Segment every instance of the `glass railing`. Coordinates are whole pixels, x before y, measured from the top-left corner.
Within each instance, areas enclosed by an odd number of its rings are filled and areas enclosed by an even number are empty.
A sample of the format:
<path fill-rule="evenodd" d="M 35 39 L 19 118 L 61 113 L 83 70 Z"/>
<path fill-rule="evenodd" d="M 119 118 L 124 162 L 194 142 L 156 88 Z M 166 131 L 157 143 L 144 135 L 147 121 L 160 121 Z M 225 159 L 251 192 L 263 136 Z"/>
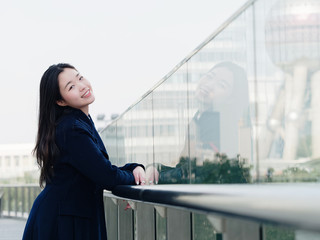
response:
<path fill-rule="evenodd" d="M 33 203 L 38 194 L 40 193 L 41 189 L 38 185 L 34 184 L 16 185 L 12 185 L 9 184 L 5 185 L 0 185 L 0 217 L 7 217 L 22 218 L 27 219 Z"/>
<path fill-rule="evenodd" d="M 138 162 L 145 165 L 148 177 L 152 179 L 155 168 L 160 174 L 157 184 L 227 184 L 231 183 L 254 184 L 312 182 L 319 186 L 320 176 L 320 90 L 320 1 L 312 0 L 250 0 L 222 26 L 180 63 L 147 93 L 104 129 L 100 132 L 113 164 L 120 165 L 131 162 Z M 116 230 L 107 233 L 125 239 L 123 226 L 127 226 L 130 237 L 135 235 L 135 230 L 143 220 L 142 212 L 150 215 L 145 224 L 154 223 L 150 231 L 159 239 L 176 239 L 176 232 L 185 233 L 182 226 L 189 226 L 186 230 L 188 237 L 184 239 L 318 239 L 319 235 L 304 230 L 304 227 L 290 227 L 252 220 L 248 223 L 238 215 L 236 219 L 208 214 L 181 211 L 169 205 L 163 208 L 146 204 L 138 201 L 135 209 L 126 210 L 127 203 L 108 195 L 106 202 L 107 226 Z M 279 202 L 279 211 L 289 208 L 291 199 L 289 195 Z M 115 223 L 107 220 L 114 217 L 119 220 Z M 122 225 L 129 221 L 131 225 Z M 180 223 L 179 227 L 172 227 Z"/>
<path fill-rule="evenodd" d="M 149 168 L 154 166 L 160 173 L 159 183 L 235 183 L 278 182 L 320 182 L 320 119 L 319 96 L 320 82 L 320 55 L 319 34 L 320 2 L 312 0 L 260 0 L 249 2 L 233 16 L 217 31 L 180 63 L 143 97 L 103 130 L 101 134 L 113 163 L 119 165 L 129 162 L 140 162 Z"/>
<path fill-rule="evenodd" d="M 284 183 L 280 184 L 200 184 L 196 185 L 184 184 L 166 184 L 147 186 L 118 186 L 111 192 L 104 192 L 108 239 L 187 239 L 252 240 L 311 240 L 320 239 L 320 210 L 318 206 L 320 199 L 319 185 L 312 183 L 289 184 Z"/>

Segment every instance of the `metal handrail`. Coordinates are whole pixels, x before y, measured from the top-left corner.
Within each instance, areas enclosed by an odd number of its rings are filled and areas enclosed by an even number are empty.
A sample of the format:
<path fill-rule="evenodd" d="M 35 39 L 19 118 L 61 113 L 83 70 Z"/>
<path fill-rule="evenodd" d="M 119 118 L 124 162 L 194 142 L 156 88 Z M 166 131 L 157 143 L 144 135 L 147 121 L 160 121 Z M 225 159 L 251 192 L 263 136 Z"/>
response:
<path fill-rule="evenodd" d="M 110 193 L 105 193 L 106 196 L 141 202 L 150 203 L 154 205 L 182 209 L 195 212 L 233 217 L 250 220 L 255 222 L 276 224 L 282 226 L 287 226 L 305 230 L 320 232 L 320 210 L 319 206 L 320 198 L 320 184 L 304 184 L 242 184 L 220 185 L 165 185 L 143 186 L 118 186 Z"/>

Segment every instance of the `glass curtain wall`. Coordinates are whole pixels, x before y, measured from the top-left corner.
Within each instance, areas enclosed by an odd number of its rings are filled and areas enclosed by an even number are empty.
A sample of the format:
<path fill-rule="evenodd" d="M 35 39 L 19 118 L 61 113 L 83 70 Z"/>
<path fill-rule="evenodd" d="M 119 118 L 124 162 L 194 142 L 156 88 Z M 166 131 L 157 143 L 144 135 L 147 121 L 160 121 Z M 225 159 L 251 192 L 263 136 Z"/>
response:
<path fill-rule="evenodd" d="M 155 168 L 160 174 L 158 184 L 173 183 L 245 183 L 268 182 L 318 182 L 320 178 L 320 109 L 319 105 L 320 101 L 320 2 L 315 0 L 259 0 L 254 2 L 237 16 L 222 30 L 215 34 L 194 53 L 187 58 L 144 97 L 103 130 L 101 134 L 113 163 L 119 165 L 129 162 L 139 162 L 144 164 L 152 182 Z"/>

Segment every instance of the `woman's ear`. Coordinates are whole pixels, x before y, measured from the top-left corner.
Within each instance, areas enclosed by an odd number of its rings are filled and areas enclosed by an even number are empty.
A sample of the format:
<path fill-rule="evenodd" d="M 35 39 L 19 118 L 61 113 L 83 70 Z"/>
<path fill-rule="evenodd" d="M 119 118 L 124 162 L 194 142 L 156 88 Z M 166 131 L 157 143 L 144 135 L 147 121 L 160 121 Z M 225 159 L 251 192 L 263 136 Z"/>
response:
<path fill-rule="evenodd" d="M 62 100 L 58 100 L 56 101 L 57 105 L 62 106 L 62 107 L 67 106 L 67 105 L 64 100 L 60 99 Z"/>

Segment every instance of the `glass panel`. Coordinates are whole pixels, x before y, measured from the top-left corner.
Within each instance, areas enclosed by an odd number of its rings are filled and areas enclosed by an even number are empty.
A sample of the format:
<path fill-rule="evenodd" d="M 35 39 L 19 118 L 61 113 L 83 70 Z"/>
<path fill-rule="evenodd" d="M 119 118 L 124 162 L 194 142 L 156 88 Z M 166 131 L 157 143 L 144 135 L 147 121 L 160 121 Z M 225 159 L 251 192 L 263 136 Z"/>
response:
<path fill-rule="evenodd" d="M 153 164 L 153 130 L 152 107 L 152 94 L 149 94 L 130 110 L 131 112 L 131 120 L 132 146 L 132 150 L 131 154 L 133 162 L 137 162 L 143 164 L 144 166 L 148 166 Z"/>
<path fill-rule="evenodd" d="M 131 111 L 127 112 L 121 116 L 121 118 L 117 120 L 117 145 L 118 157 L 118 161 L 117 166 L 122 166 L 126 164 L 131 162 L 132 158 L 131 154 L 132 152 L 131 126 Z"/>
<path fill-rule="evenodd" d="M 165 216 L 161 216 L 156 210 L 156 240 L 166 240 L 167 238 L 167 223 L 166 218 Z"/>
<path fill-rule="evenodd" d="M 139 240 L 144 239 L 154 239 L 155 237 L 155 213 L 154 206 L 147 204 L 137 202 L 136 205 L 135 212 L 134 210 L 135 216 L 135 220 L 134 218 L 135 226 L 135 239 Z"/>
<path fill-rule="evenodd" d="M 134 210 L 130 208 L 128 208 L 128 202 L 123 200 L 119 200 L 121 201 L 118 201 L 118 239 L 121 240 L 134 239 Z"/>
<path fill-rule="evenodd" d="M 247 55 L 253 50 L 247 51 L 247 39 L 252 38 L 251 23 L 251 11 L 246 11 L 190 59 L 188 66 L 189 82 L 189 108 L 190 154 L 193 178 L 191 182 L 200 183 L 243 183 L 251 181 L 250 172 L 250 167 L 253 161 L 252 150 L 252 146 L 249 90 L 249 84 L 252 88 L 253 82 L 248 82 L 247 71 L 248 59 Z"/>
<path fill-rule="evenodd" d="M 289 228 L 278 227 L 273 225 L 264 225 L 263 230 L 263 235 L 264 235 L 263 239 L 270 240 L 295 240 L 294 230 Z"/>
<path fill-rule="evenodd" d="M 194 212 L 193 217 L 193 239 L 196 240 L 208 239 L 217 240 L 216 235 L 222 233 L 216 233 L 220 230 L 215 229 L 209 219 L 207 215 L 199 214 L 195 214 Z"/>
<path fill-rule="evenodd" d="M 303 230 L 296 230 L 295 233 L 295 240 L 316 240 L 320 239 L 320 233 L 307 231 Z"/>
<path fill-rule="evenodd" d="M 319 181 L 320 171 L 320 151 L 318 146 L 320 141 L 320 113 L 319 104 L 320 96 L 319 92 L 320 86 L 320 67 L 319 63 L 320 55 L 320 47 L 319 43 L 320 35 L 319 21 L 320 13 L 320 1 L 300 1 L 296 0 L 270 1 L 256 1 L 255 11 L 256 51 L 257 67 L 256 71 L 257 81 L 257 96 L 256 103 L 258 108 L 256 121 L 259 147 L 259 170 L 258 175 L 261 181 L 275 182 L 302 181 Z"/>
<path fill-rule="evenodd" d="M 154 90 L 154 102 L 144 99 L 135 108 L 134 113 L 128 112 L 118 121 L 118 157 L 121 164 L 133 161 L 152 163 L 152 145 L 154 141 L 155 160 L 161 173 L 167 172 L 171 182 L 220 183 L 262 181 L 272 182 L 305 181 L 320 181 L 320 151 L 318 147 L 320 140 L 320 108 L 318 107 L 320 82 L 320 29 L 318 20 L 320 16 L 320 3 L 312 0 L 303 1 L 295 0 L 270 1 L 261 0 L 255 2 L 219 34 L 192 57 L 188 63 L 188 77 L 185 76 L 185 65 Z M 152 129 L 152 104 L 154 104 L 154 140 L 150 137 Z M 138 121 L 140 114 L 148 114 L 147 120 Z M 132 114 L 134 114 L 135 126 L 130 127 Z M 130 134 L 139 134 L 138 138 L 132 138 Z M 144 110 L 144 101 L 149 102 Z M 174 172 L 168 172 L 175 167 Z M 190 99 L 186 104 L 185 98 Z M 187 113 L 189 120 L 185 117 Z"/>
<path fill-rule="evenodd" d="M 108 239 L 118 239 L 118 207 L 116 203 L 112 201 L 113 200 L 107 197 L 104 197 L 104 202 L 105 214 L 107 231 L 107 235 Z"/>
<path fill-rule="evenodd" d="M 101 131 L 100 135 L 105 146 L 109 156 L 109 160 L 115 165 L 118 159 L 117 152 L 117 141 L 119 140 L 117 137 L 117 123 L 115 122 L 113 122 L 104 129 Z"/>
<path fill-rule="evenodd" d="M 187 130 L 188 124 L 188 116 L 187 99 L 188 95 L 187 76 L 187 67 L 186 64 L 181 67 L 163 83 L 153 91 L 153 96 L 154 132 L 154 141 L 155 163 L 160 173 L 159 183 L 190 183 L 189 168 L 189 155 Z"/>

